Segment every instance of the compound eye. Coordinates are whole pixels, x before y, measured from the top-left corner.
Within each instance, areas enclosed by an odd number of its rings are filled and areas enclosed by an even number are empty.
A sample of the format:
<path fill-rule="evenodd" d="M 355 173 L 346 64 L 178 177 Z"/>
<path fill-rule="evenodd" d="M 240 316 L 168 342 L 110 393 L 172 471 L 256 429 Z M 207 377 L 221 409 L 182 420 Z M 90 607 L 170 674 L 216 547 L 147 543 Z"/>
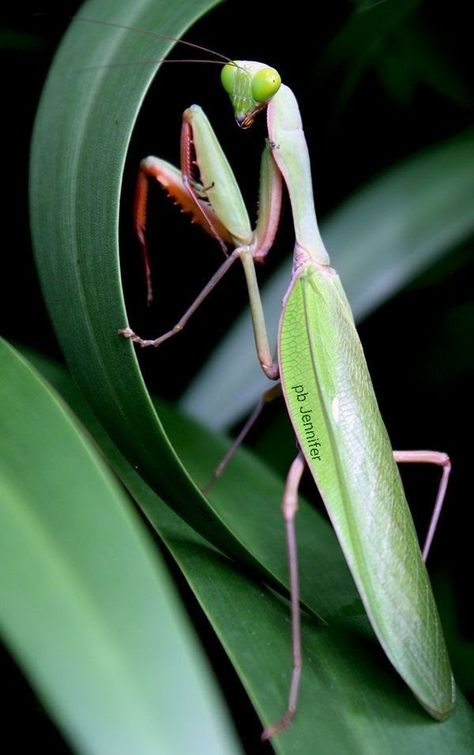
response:
<path fill-rule="evenodd" d="M 221 82 L 224 89 L 230 96 L 233 93 L 234 89 L 235 78 L 237 73 L 237 67 L 234 63 L 230 62 L 223 67 L 221 71 Z"/>
<path fill-rule="evenodd" d="M 263 68 L 254 74 L 251 85 L 252 91 L 252 95 L 255 101 L 259 103 L 267 103 L 276 93 L 281 85 L 281 78 L 277 71 L 273 68 Z"/>

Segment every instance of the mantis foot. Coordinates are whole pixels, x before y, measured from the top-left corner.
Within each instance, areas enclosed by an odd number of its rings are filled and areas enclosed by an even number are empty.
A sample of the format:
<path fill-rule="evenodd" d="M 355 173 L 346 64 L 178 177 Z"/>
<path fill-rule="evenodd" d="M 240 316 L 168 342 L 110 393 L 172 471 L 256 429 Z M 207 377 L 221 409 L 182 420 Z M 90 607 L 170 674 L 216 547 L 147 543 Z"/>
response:
<path fill-rule="evenodd" d="M 280 721 L 264 729 L 261 736 L 261 741 L 266 741 L 270 739 L 275 735 L 281 732 L 287 728 L 290 724 L 294 718 L 295 710 L 288 710 Z"/>
<path fill-rule="evenodd" d="M 133 342 L 138 344 L 142 347 L 157 346 L 156 340 L 149 340 L 143 339 L 139 336 L 133 331 L 129 327 L 122 329 L 118 329 L 118 334 L 133 341 Z"/>

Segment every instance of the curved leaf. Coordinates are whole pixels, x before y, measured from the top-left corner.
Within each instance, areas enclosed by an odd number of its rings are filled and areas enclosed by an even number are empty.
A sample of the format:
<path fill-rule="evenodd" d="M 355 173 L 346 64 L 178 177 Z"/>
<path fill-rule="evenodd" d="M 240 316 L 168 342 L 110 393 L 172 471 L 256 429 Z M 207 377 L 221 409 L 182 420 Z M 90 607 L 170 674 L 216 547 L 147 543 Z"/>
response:
<path fill-rule="evenodd" d="M 48 386 L 15 351 L 0 340 L 1 383 L 0 387 L 0 627 L 4 638 L 39 695 L 78 753 L 141 753 L 164 752 L 237 752 L 236 746 L 213 683 L 167 575 L 140 523 L 88 439 Z"/>
<path fill-rule="evenodd" d="M 53 323 L 70 368 L 96 414 L 134 466 L 196 530 L 228 552 L 255 566 L 255 561 L 207 503 L 186 472 L 172 448 L 157 417 L 139 371 L 133 345 L 116 334 L 127 322 L 119 274 L 118 249 L 118 222 L 120 190 L 126 151 L 138 110 L 159 63 L 173 45 L 173 40 L 131 32 L 130 28 L 155 29 L 177 38 L 199 14 L 214 4 L 215 0 L 182 0 L 170 3 L 166 0 L 142 0 L 132 3 L 127 0 L 92 0 L 84 5 L 79 14 L 89 21 L 76 20 L 67 32 L 50 72 L 37 115 L 32 146 L 30 200 L 33 239 L 40 278 Z M 150 66 L 131 66 L 123 73 L 127 61 L 156 60 Z M 105 23 L 91 24 L 92 18 Z"/>

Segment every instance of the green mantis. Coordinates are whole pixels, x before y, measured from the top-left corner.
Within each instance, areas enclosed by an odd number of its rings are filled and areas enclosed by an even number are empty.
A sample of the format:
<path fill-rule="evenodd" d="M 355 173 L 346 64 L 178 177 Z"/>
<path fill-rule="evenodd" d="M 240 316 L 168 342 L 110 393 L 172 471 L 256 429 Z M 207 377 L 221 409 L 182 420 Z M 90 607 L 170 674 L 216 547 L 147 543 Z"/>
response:
<path fill-rule="evenodd" d="M 265 739 L 287 727 L 296 712 L 302 661 L 300 642 L 298 577 L 295 526 L 298 487 L 304 468 L 309 468 L 321 494 L 374 631 L 390 661 L 431 716 L 444 721 L 454 706 L 454 685 L 438 615 L 424 563 L 430 547 L 445 494 L 450 468 L 447 454 L 430 451 L 393 451 L 381 418 L 362 349 L 339 277 L 331 265 L 319 232 L 314 208 L 309 157 L 296 98 L 274 69 L 257 62 L 234 61 L 223 66 L 222 83 L 230 97 L 238 125 L 249 128 L 258 112 L 267 109 L 268 139 L 262 158 L 258 225 L 253 231 L 236 180 L 203 111 L 196 105 L 184 112 L 181 142 L 181 172 L 153 156 L 142 161 L 137 187 L 135 211 L 137 233 L 145 254 L 149 299 L 151 292 L 145 229 L 147 181 L 155 177 L 196 221 L 225 248 L 234 247 L 211 280 L 177 324 L 155 340 L 144 340 L 127 327 L 119 332 L 144 347 L 157 346 L 180 331 L 197 308 L 238 257 L 242 261 L 248 288 L 257 352 L 263 370 L 268 377 L 279 381 L 299 448 L 287 478 L 282 506 L 287 538 L 292 610 L 293 670 L 287 709 L 280 721 L 264 730 Z M 279 217 L 283 181 L 290 197 L 295 233 L 293 275 L 282 305 L 276 359 L 268 342 L 254 264 L 265 257 L 273 243 Z M 426 542 L 421 553 L 396 463 L 437 463 L 443 470 Z"/>

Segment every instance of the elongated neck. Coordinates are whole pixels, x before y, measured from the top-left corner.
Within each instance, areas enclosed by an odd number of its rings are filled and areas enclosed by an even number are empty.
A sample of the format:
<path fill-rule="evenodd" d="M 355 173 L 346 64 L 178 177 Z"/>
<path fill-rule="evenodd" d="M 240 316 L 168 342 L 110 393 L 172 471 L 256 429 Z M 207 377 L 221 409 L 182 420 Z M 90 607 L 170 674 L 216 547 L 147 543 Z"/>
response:
<path fill-rule="evenodd" d="M 270 102 L 267 109 L 268 130 L 271 143 L 273 156 L 284 178 L 290 198 L 297 243 L 299 247 L 305 250 L 309 257 L 319 264 L 328 265 L 330 261 L 319 231 L 314 204 L 311 171 L 308 149 L 303 129 L 301 117 L 296 99 L 292 91 L 287 86 L 283 85 Z"/>

